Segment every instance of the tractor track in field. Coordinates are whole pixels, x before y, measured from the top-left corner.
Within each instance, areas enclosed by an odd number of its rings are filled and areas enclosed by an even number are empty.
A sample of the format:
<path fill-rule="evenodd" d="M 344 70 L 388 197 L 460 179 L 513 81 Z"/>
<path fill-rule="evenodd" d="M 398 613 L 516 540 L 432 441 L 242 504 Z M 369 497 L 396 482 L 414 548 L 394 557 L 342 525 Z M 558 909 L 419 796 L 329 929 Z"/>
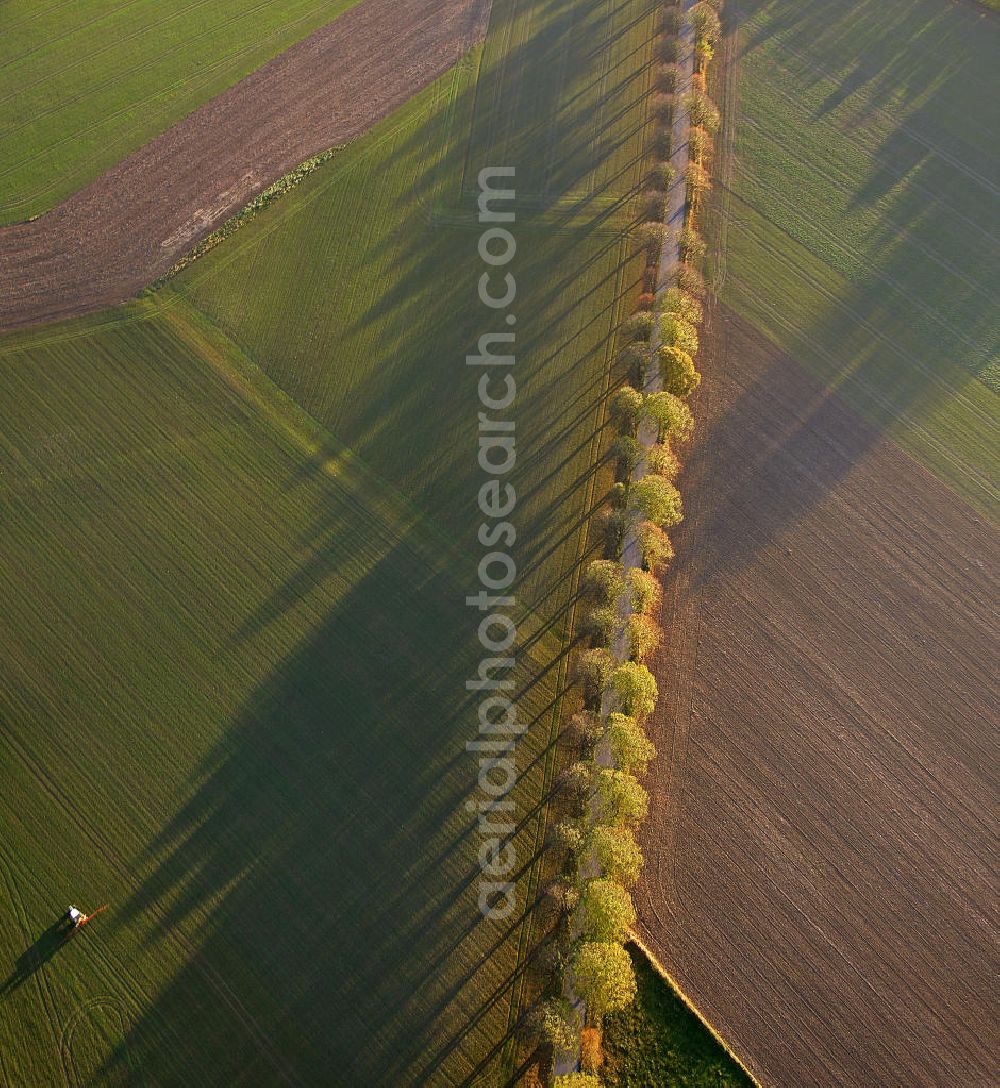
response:
<path fill-rule="evenodd" d="M 181 256 L 281 176 L 315 154 L 355 138 L 455 64 L 463 54 L 485 36 L 492 0 L 363 0 L 334 21 L 299 42 L 179 122 L 54 209 L 32 221 L 0 228 L 0 330 L 39 324 L 92 312 L 127 300 L 169 270 Z"/>

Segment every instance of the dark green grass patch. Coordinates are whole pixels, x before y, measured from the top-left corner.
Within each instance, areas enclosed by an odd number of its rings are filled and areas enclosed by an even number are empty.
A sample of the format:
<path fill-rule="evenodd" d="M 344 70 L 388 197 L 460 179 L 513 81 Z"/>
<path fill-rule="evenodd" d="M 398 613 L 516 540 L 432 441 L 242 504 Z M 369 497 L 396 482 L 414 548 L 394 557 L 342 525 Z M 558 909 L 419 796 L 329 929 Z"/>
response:
<path fill-rule="evenodd" d="M 605 1084 L 610 1088 L 750 1088 L 753 1082 L 739 1065 L 733 1060 L 705 1026 L 657 972 L 638 948 L 630 944 L 629 950 L 635 968 L 638 986 L 637 998 L 630 1008 L 605 1018 L 604 1041 L 606 1065 L 602 1072 Z"/>

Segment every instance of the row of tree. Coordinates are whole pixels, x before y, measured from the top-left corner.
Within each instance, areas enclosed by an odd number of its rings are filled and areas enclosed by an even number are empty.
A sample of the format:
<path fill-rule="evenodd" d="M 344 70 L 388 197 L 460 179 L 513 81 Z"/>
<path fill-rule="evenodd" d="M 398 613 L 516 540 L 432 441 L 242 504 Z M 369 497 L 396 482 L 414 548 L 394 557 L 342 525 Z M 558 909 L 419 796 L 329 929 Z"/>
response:
<path fill-rule="evenodd" d="M 607 557 L 590 562 L 583 580 L 583 632 L 591 643 L 576 660 L 585 708 L 569 722 L 568 736 L 580 755 L 558 778 L 566 815 L 550 829 L 549 844 L 563 855 L 563 875 L 546 889 L 546 904 L 557 916 L 553 939 L 544 950 L 558 979 L 568 970 L 573 993 L 586 1002 L 588 1027 L 581 1027 L 575 1008 L 562 992 L 536 1006 L 528 1017 L 532 1034 L 562 1051 L 581 1046 L 581 1072 L 555 1078 L 555 1088 L 600 1088 L 600 1025 L 604 1015 L 630 1004 L 636 993 L 634 970 L 625 942 L 637 919 L 630 891 L 640 876 L 643 860 L 636 834 L 650 803 L 640 779 L 657 753 L 643 726 L 657 700 L 657 684 L 645 663 L 660 642 L 661 577 L 674 554 L 667 531 L 683 519 L 682 499 L 674 481 L 681 466 L 675 448 L 691 437 L 694 419 L 686 401 L 702 380 L 695 366 L 703 313 L 704 282 L 698 268 L 706 248 L 696 228 L 697 213 L 710 186 L 706 163 L 720 114 L 707 95 L 705 72 L 719 38 L 719 16 L 710 0 L 695 5 L 688 14 L 695 37 L 695 72 L 690 91 L 677 100 L 681 79 L 677 62 L 680 6 L 673 0 L 664 5 L 657 93 L 651 98 L 653 164 L 642 203 L 646 217 L 634 234 L 647 260 L 637 310 L 625 324 L 622 360 L 629 379 L 610 399 L 610 418 L 617 432 L 612 448 L 616 471 L 605 516 Z M 670 233 L 664 219 L 676 173 L 670 160 L 672 123 L 679 105 L 690 114 L 685 223 L 676 240 L 681 260 L 667 289 L 659 290 L 660 255 Z M 638 547 L 641 565 L 625 567 L 622 548 L 632 535 Z M 658 389 L 646 391 L 651 367 L 658 368 Z"/>

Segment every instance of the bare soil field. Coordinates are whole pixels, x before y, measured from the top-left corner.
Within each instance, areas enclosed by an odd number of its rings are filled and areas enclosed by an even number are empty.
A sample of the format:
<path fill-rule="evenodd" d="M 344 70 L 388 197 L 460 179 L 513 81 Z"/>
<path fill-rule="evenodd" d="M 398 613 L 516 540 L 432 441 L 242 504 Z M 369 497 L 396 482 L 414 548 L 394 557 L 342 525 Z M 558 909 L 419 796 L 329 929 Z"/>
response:
<path fill-rule="evenodd" d="M 665 612 L 672 624 L 655 664 L 663 697 L 650 729 L 661 755 L 650 781 L 652 815 L 643 835 L 647 864 L 637 899 L 642 938 L 763 1086 L 787 1087 L 990 1086 L 1000 1081 L 992 997 L 996 969 L 995 774 L 998 544 L 993 526 L 740 318 L 716 307 L 699 404 L 700 436 L 683 475 L 689 515 L 677 538 L 678 561 L 666 580 Z"/>
<path fill-rule="evenodd" d="M 37 220 L 0 229 L 0 330 L 78 315 L 124 301 L 168 270 L 183 253 L 279 177 L 312 155 L 357 136 L 447 69 L 486 33 L 490 0 L 364 0 L 350 11 L 271 61 L 161 135 L 87 187 Z"/>

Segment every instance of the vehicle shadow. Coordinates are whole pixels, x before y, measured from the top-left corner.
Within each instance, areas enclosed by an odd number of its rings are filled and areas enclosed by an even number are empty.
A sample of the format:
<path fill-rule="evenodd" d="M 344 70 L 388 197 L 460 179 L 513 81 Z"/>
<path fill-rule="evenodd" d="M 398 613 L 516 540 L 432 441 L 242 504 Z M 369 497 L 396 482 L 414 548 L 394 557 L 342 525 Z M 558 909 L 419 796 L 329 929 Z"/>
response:
<path fill-rule="evenodd" d="M 4 999 L 26 982 L 41 968 L 52 960 L 60 950 L 66 946 L 77 931 L 68 924 L 66 918 L 62 917 L 53 923 L 36 939 L 34 943 L 19 956 L 12 972 L 0 986 L 0 1000 Z"/>

